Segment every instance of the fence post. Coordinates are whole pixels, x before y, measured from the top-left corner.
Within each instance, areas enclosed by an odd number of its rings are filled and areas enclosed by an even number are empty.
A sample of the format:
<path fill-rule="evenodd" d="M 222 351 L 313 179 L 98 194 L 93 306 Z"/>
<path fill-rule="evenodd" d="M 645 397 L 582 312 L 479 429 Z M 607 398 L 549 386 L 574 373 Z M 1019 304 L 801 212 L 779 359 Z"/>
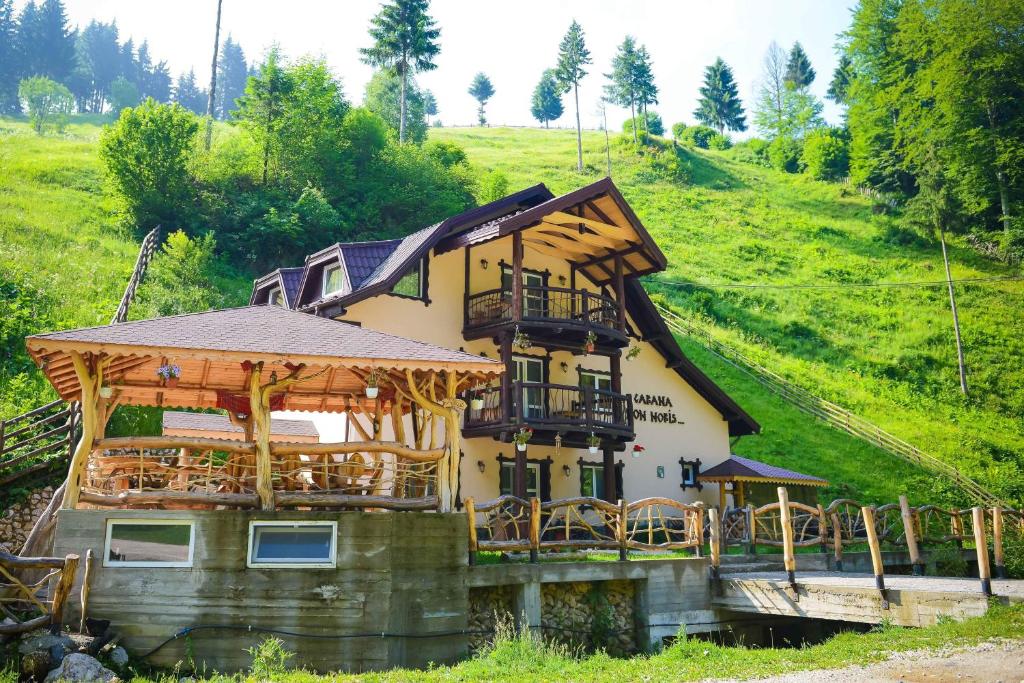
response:
<path fill-rule="evenodd" d="M 1003 525 L 1002 512 L 1002 508 L 998 505 L 992 508 L 993 530 L 993 544 L 995 571 L 996 577 L 1000 579 L 1007 579 L 1004 557 L 1004 550 L 1002 540 Z"/>
<path fill-rule="evenodd" d="M 789 583 L 795 588 L 795 567 L 794 542 L 794 535 L 789 505 L 788 490 L 784 487 L 778 487 L 777 491 L 780 505 L 780 516 L 782 529 L 784 554 L 784 565 Z"/>
<path fill-rule="evenodd" d="M 828 531 L 826 517 L 823 506 L 819 503 L 817 505 L 817 509 L 819 529 L 819 537 L 820 551 L 823 555 L 827 553 L 828 537 Z"/>
<path fill-rule="evenodd" d="M 623 499 L 618 500 L 619 510 L 618 540 L 619 548 L 619 557 L 620 561 L 626 561 L 628 558 L 627 552 L 628 546 L 627 536 L 628 520 L 628 503 Z"/>
<path fill-rule="evenodd" d="M 84 564 L 83 582 L 80 591 L 80 614 L 79 633 L 85 633 L 85 623 L 86 621 L 90 588 L 91 570 L 93 559 L 93 551 L 90 547 L 86 553 Z"/>
<path fill-rule="evenodd" d="M 900 495 L 899 501 L 906 542 L 912 565 L 912 571 L 914 576 L 922 576 L 924 572 L 916 536 L 916 529 L 914 517 L 906 495 Z"/>
<path fill-rule="evenodd" d="M 697 509 L 696 516 L 696 534 L 697 544 L 694 546 L 696 558 L 702 556 L 704 528 L 704 504 L 701 502 L 697 502 L 696 505 Z"/>
<path fill-rule="evenodd" d="M 834 556 L 836 571 L 843 572 L 843 556 L 842 533 L 841 521 L 837 513 L 832 513 L 833 536 Z"/>
<path fill-rule="evenodd" d="M 718 510 L 714 507 L 709 508 L 710 536 L 710 560 L 711 578 L 716 581 L 719 580 L 721 530 Z"/>
<path fill-rule="evenodd" d="M 77 554 L 68 554 L 65 558 L 61 573 L 54 590 L 51 608 L 50 631 L 55 634 L 59 633 L 63 622 L 63 614 L 64 606 L 72 588 L 80 559 Z"/>
<path fill-rule="evenodd" d="M 984 508 L 974 507 L 972 511 L 972 519 L 977 558 L 979 576 L 983 595 L 992 596 L 991 579 L 987 542 L 985 528 L 985 519 Z"/>
<path fill-rule="evenodd" d="M 530 505 L 531 509 L 530 514 L 529 534 L 530 548 L 530 562 L 534 563 L 538 562 L 539 554 L 540 527 L 541 515 L 541 504 L 539 498 L 534 497 L 530 499 Z"/>
<path fill-rule="evenodd" d="M 879 541 L 875 524 L 874 509 L 865 505 L 862 509 L 862 517 L 864 522 L 876 584 L 882 596 L 882 609 L 888 609 L 888 604 L 884 580 L 884 570 Z"/>
<path fill-rule="evenodd" d="M 476 559 L 476 555 L 478 548 L 478 540 L 475 522 L 475 502 L 472 497 L 468 497 L 465 503 L 468 522 L 469 543 L 468 554 L 468 564 L 471 566 L 475 565 Z"/>
<path fill-rule="evenodd" d="M 963 521 L 960 515 L 961 511 L 957 509 L 953 509 L 951 512 L 951 533 L 955 538 L 955 542 L 958 548 L 962 550 L 963 548 L 963 540 L 964 534 Z"/>
<path fill-rule="evenodd" d="M 745 511 L 747 530 L 748 554 L 752 555 L 756 555 L 756 520 L 753 505 L 748 503 Z"/>

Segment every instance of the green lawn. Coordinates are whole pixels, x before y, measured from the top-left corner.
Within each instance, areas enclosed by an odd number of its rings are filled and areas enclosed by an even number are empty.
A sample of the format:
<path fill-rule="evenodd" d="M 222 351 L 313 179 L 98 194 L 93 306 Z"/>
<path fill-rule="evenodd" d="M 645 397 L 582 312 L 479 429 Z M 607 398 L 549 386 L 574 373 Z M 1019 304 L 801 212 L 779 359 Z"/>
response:
<path fill-rule="evenodd" d="M 716 336 L 807 389 L 847 407 L 906 440 L 958 466 L 996 492 L 1020 503 L 1024 490 L 1024 316 L 1021 281 L 962 285 L 958 292 L 972 397 L 960 396 L 947 295 L 944 288 L 733 289 L 674 285 L 670 283 L 832 284 L 933 281 L 944 277 L 937 243 L 901 231 L 892 217 L 874 213 L 870 202 L 845 185 L 825 183 L 736 161 L 728 151 L 684 150 L 681 155 L 690 180 L 672 180 L 630 149 L 617 145 L 612 136 L 613 179 L 668 257 L 669 270 L 646 283 L 684 315 L 701 317 Z M 734 452 L 828 478 L 872 500 L 892 500 L 904 490 L 922 501 L 939 493 L 920 489 L 922 483 L 942 487 L 916 470 L 795 412 L 736 370 L 683 339 L 684 350 L 764 425 L 764 434 L 739 440 Z M 605 175 L 604 134 L 584 133 L 584 174 L 575 172 L 575 132 L 565 130 L 460 128 L 431 130 L 431 136 L 464 145 L 470 161 L 483 171 L 502 171 L 513 190 L 542 181 L 554 192 L 564 192 Z M 954 278 L 1005 276 L 1019 273 L 954 241 L 951 247 Z"/>

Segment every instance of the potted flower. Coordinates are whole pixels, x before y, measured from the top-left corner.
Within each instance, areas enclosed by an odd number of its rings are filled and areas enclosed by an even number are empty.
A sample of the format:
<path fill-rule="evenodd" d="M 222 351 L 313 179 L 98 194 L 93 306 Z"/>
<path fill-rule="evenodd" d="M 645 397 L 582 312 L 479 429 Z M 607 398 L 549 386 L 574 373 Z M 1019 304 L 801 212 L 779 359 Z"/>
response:
<path fill-rule="evenodd" d="M 479 411 L 483 409 L 484 405 L 484 400 L 481 393 L 478 391 L 471 393 L 470 406 L 472 410 Z"/>
<path fill-rule="evenodd" d="M 593 353 L 596 347 L 597 336 L 595 332 L 591 330 L 592 331 L 588 331 L 584 341 L 583 348 L 584 352 L 588 354 Z"/>
<path fill-rule="evenodd" d="M 600 438 L 598 437 L 592 432 L 587 438 L 586 441 L 589 453 L 594 454 L 598 453 L 601 442 Z"/>
<path fill-rule="evenodd" d="M 518 451 L 526 451 L 527 445 L 533 434 L 533 429 L 528 426 L 522 426 L 513 436 L 513 441 L 515 444 Z"/>
<path fill-rule="evenodd" d="M 516 326 L 513 339 L 513 345 L 520 350 L 529 350 L 532 346 L 532 342 L 527 334 L 519 330 L 518 326 Z"/>
<path fill-rule="evenodd" d="M 365 394 L 367 398 L 373 399 L 377 398 L 379 391 L 379 381 L 382 379 L 381 375 L 384 374 L 378 368 L 372 368 L 367 378 L 367 385 L 365 389 Z"/>
<path fill-rule="evenodd" d="M 632 457 L 639 458 L 643 453 L 646 450 L 645 447 L 639 444 L 634 444 L 632 448 Z"/>
<path fill-rule="evenodd" d="M 180 375 L 180 366 L 169 364 L 164 364 L 157 369 L 157 373 L 165 386 L 172 388 L 177 386 Z"/>

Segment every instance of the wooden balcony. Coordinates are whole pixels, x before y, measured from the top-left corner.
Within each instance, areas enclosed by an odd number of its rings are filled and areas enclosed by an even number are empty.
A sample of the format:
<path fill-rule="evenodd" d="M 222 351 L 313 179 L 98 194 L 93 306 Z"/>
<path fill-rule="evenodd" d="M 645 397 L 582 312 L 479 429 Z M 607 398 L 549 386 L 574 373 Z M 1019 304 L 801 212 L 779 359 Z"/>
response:
<path fill-rule="evenodd" d="M 489 387 L 478 391 L 470 398 L 465 415 L 464 435 L 469 436 L 508 433 L 523 425 L 528 425 L 535 430 L 534 439 L 539 443 L 552 442 L 555 433 L 561 433 L 563 446 L 572 447 L 586 447 L 586 437 L 592 433 L 604 439 L 621 442 L 632 440 L 634 436 L 632 402 L 630 396 L 609 391 L 567 385 L 515 382 L 510 385 L 507 398 L 503 396 L 503 387 Z M 474 408 L 473 397 L 482 401 L 482 407 Z"/>
<path fill-rule="evenodd" d="M 517 326 L 539 346 L 548 346 L 550 342 L 557 340 L 556 346 L 581 346 L 590 331 L 596 335 L 598 346 L 621 348 L 628 344 L 623 315 L 620 304 L 615 299 L 585 290 L 559 287 L 523 285 L 518 293 L 501 288 L 465 295 L 465 312 L 464 337 L 468 340 L 488 337 Z"/>

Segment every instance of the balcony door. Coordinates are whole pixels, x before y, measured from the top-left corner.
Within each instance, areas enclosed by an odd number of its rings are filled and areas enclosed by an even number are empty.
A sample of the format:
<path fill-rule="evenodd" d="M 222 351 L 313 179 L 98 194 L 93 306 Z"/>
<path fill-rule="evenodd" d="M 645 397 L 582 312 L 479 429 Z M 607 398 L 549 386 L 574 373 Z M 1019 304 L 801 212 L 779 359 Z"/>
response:
<path fill-rule="evenodd" d="M 590 371 L 580 370 L 579 375 L 579 381 L 581 389 L 591 389 L 606 392 L 612 391 L 610 374 Z M 600 421 L 608 421 L 613 412 L 612 398 L 608 395 L 595 392 L 592 403 L 592 409 L 596 419 Z"/>
<path fill-rule="evenodd" d="M 545 417 L 544 390 L 539 386 L 528 387 L 528 383 L 539 384 L 544 383 L 544 359 L 528 356 L 512 356 L 513 381 L 524 383 L 520 400 L 522 404 L 522 414 L 525 419 Z"/>
<path fill-rule="evenodd" d="M 524 270 L 522 274 L 523 296 L 523 317 L 544 317 L 546 306 L 546 298 L 543 288 L 545 284 L 545 278 L 542 273 Z M 512 287 L 512 268 L 506 265 L 502 267 L 501 280 L 501 290 L 511 297 Z"/>

